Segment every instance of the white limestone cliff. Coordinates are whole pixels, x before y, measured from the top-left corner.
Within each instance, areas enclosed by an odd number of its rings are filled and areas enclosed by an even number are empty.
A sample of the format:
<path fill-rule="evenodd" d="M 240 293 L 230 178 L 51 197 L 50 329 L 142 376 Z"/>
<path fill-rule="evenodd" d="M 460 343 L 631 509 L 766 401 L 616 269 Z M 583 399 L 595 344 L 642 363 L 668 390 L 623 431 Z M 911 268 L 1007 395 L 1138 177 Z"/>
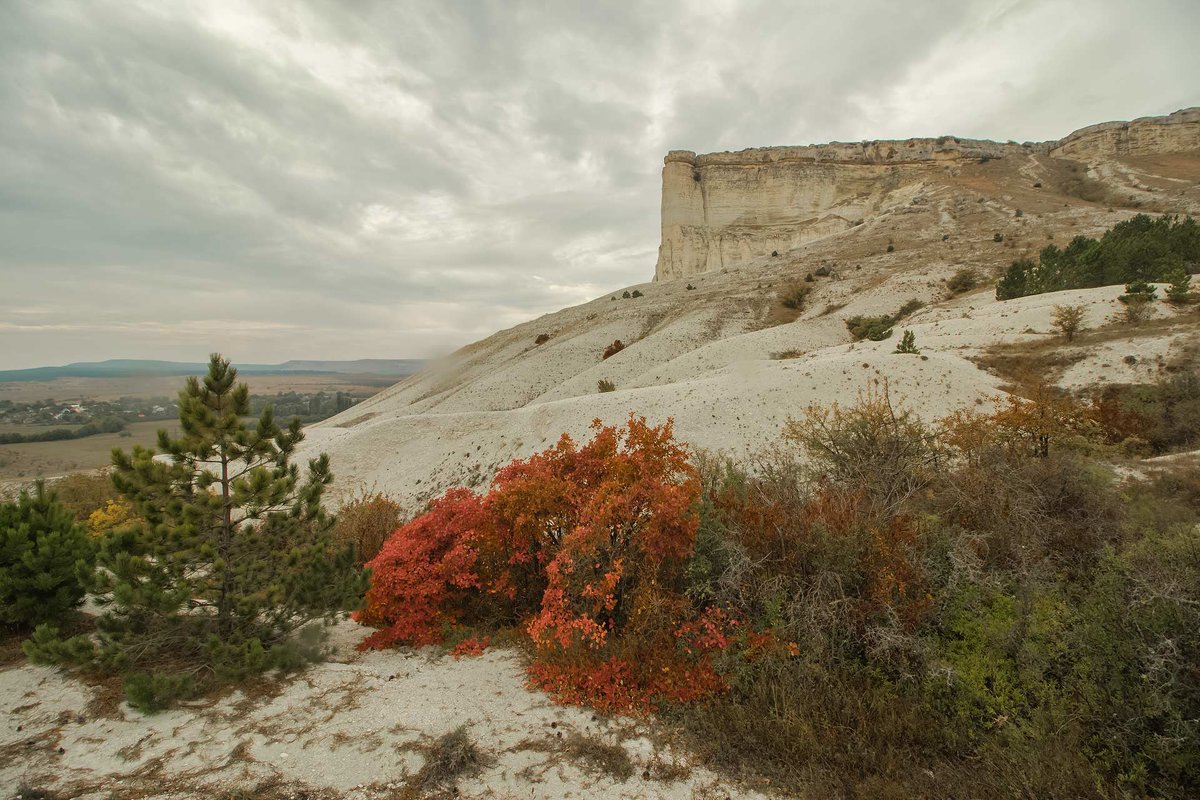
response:
<path fill-rule="evenodd" d="M 667 154 L 663 171 L 661 216 L 662 236 L 654 279 L 663 281 L 734 266 L 846 230 L 912 198 L 904 190 L 968 164 L 1001 158 L 1041 156 L 1082 161 L 1200 149 L 1200 108 L 1189 108 L 1170 115 L 1088 126 L 1059 141 L 1021 144 L 962 139 L 950 136 L 904 140 L 760 148 L 700 155 L 679 149 Z"/>

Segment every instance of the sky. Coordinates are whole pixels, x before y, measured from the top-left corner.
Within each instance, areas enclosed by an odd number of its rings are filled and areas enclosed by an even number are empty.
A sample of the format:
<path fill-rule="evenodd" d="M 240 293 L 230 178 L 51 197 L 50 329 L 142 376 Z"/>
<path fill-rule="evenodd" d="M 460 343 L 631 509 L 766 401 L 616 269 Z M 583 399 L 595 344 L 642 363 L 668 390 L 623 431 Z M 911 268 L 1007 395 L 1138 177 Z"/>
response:
<path fill-rule="evenodd" d="M 122 357 L 203 361 L 212 350 L 240 362 L 435 356 L 514 324 L 652 278 L 658 246 L 661 160 L 670 148 L 707 152 L 761 146 L 943 135 L 1022 141 L 1056 139 L 1089 123 L 1162 114 L 1200 103 L 1200 2 L 1191 0 L 1044 0 L 684 2 L 229 0 L 0 0 L 0 370 Z"/>

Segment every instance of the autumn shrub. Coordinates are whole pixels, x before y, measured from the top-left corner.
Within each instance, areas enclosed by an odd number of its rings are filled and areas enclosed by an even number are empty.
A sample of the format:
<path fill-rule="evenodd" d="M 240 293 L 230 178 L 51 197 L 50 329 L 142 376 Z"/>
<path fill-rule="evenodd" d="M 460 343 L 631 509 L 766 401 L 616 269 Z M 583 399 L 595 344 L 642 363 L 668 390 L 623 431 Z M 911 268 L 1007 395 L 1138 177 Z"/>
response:
<path fill-rule="evenodd" d="M 354 545 L 356 563 L 361 565 L 372 560 L 379 552 L 384 542 L 402 523 L 404 516 L 403 509 L 398 503 L 379 492 L 372 492 L 362 489 L 340 507 L 332 532 L 333 541 L 338 546 Z"/>
<path fill-rule="evenodd" d="M 622 351 L 625 347 L 624 343 L 619 339 L 617 339 L 602 352 L 602 360 L 606 360 L 611 357 Z"/>
<path fill-rule="evenodd" d="M 1061 333 L 1067 342 L 1071 342 L 1078 332 L 1082 329 L 1086 311 L 1086 307 L 1083 303 L 1073 305 L 1054 305 L 1051 326 Z"/>
<path fill-rule="evenodd" d="M 87 523 L 89 517 L 94 511 L 105 508 L 108 502 L 118 500 L 119 496 L 109 475 L 103 471 L 71 474 L 55 481 L 51 487 L 59 503 L 64 507 L 81 523 Z"/>
<path fill-rule="evenodd" d="M 1152 452 L 1160 454 L 1200 447 L 1200 370 L 1195 363 L 1184 363 L 1163 371 L 1153 383 L 1104 387 L 1093 396 L 1087 415 L 1111 445 L 1131 440 L 1143 442 Z"/>
<path fill-rule="evenodd" d="M 722 683 L 709 666 L 708 648 L 688 645 L 686 624 L 695 618 L 695 609 L 684 591 L 684 565 L 692 552 L 698 517 L 699 484 L 685 449 L 674 440 L 671 422 L 655 427 L 632 415 L 624 428 L 594 424 L 592 440 L 581 446 L 565 435 L 554 447 L 501 469 L 484 496 L 457 488 L 432 503 L 429 510 L 395 532 L 371 563 L 372 585 L 357 619 L 378 629 L 362 646 L 383 647 L 398 643 L 418 645 L 442 641 L 447 630 L 459 624 L 485 629 L 519 626 L 530 638 L 537 656 L 529 670 L 531 682 L 560 700 L 611 710 L 649 710 L 661 697 L 679 701 L 718 691 Z"/>
<path fill-rule="evenodd" d="M 384 647 L 400 642 L 415 645 L 429 644 L 441 640 L 444 626 L 459 623 L 466 611 L 470 596 L 481 586 L 476 570 L 477 553 L 472 544 L 484 519 L 483 499 L 466 489 L 455 489 L 432 502 L 428 511 L 399 529 L 385 542 L 380 551 L 367 565 L 371 570 L 371 586 L 356 617 L 359 622 L 379 628 L 363 642 L 366 647 Z"/>
<path fill-rule="evenodd" d="M 89 532 L 95 537 L 100 537 L 121 527 L 135 522 L 137 518 L 131 502 L 124 498 L 108 499 L 104 506 L 91 512 L 86 521 Z"/>
<path fill-rule="evenodd" d="M 1097 797 L 1191 797 L 1200 785 L 1200 674 L 1190 667 L 1197 661 L 1200 511 L 1200 481 L 1179 470 L 1153 484 L 1116 482 L 1108 468 L 1070 443 L 1080 435 L 1067 414 L 1085 416 L 1061 396 L 1047 393 L 927 426 L 876 387 L 848 407 L 810 410 L 784 432 L 800 451 L 774 450 L 755 459 L 753 469 L 715 456 L 697 460 L 704 493 L 694 554 L 686 569 L 688 596 L 737 622 L 744 638 L 716 651 L 710 662 L 727 689 L 697 703 L 668 705 L 665 711 L 713 763 L 799 795 L 831 789 L 844 796 Z M 743 643 L 752 635 L 770 641 L 756 650 Z"/>

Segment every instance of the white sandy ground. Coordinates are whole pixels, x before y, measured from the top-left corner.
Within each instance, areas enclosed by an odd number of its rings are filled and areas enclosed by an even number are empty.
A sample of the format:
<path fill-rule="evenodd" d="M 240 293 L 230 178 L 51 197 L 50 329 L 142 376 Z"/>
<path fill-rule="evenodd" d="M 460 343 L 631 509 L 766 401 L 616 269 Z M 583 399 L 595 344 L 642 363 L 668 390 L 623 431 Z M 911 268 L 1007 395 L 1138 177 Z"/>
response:
<path fill-rule="evenodd" d="M 894 399 L 931 421 L 962 407 L 977 407 L 1003 394 L 1000 379 L 980 369 L 973 360 L 995 344 L 1055 340 L 1051 319 L 1055 305 L 1083 304 L 1088 329 L 1119 324 L 1121 287 L 1066 291 L 999 302 L 991 288 L 939 303 L 925 290 L 933 304 L 900 323 L 892 337 L 882 342 L 850 342 L 843 319 L 854 313 L 873 314 L 893 311 L 906 299 L 919 296 L 928 279 L 894 275 L 875 288 L 846 294 L 846 309 L 819 317 L 819 304 L 797 321 L 704 342 L 704 317 L 690 312 L 604 361 L 597 355 L 620 328 L 606 324 L 536 348 L 531 345 L 537 322 L 496 336 L 501 340 L 488 354 L 486 371 L 469 362 L 444 367 L 444 375 L 418 376 L 308 431 L 305 453 L 329 452 L 340 488 L 364 486 L 382 490 L 412 505 L 453 485 L 483 486 L 499 466 L 550 446 L 563 433 L 586 440 L 591 420 L 620 424 L 632 411 L 658 423 L 673 417 L 678 437 L 693 446 L 741 457 L 778 442 L 784 423 L 809 407 L 851 403 L 871 385 L 888 384 Z M 1080 359 L 1066 370 L 1060 382 L 1065 388 L 1152 380 L 1165 362 L 1196 337 L 1196 327 L 1183 325 L 1159 334 L 1124 337 L 1079 349 Z M 912 330 L 924 357 L 893 354 L 903 330 Z M 568 328 L 603 300 L 559 313 L 556 325 Z M 1194 310 L 1178 311 L 1160 301 L 1153 310 L 1158 318 L 1194 319 Z M 558 382 L 516 396 L 535 373 Z M 615 392 L 597 393 L 594 384 L 603 376 L 618 384 Z M 646 294 L 670 292 L 671 287 L 650 285 Z M 478 391 L 492 398 L 490 404 L 475 399 Z M 843 286 L 822 286 L 831 294 Z"/>
<path fill-rule="evenodd" d="M 24 665 L 0 671 L 0 787 L 7 798 L 21 785 L 60 792 L 64 796 L 106 800 L 110 797 L 198 798 L 278 779 L 296 796 L 366 800 L 393 797 L 422 766 L 424 745 L 463 724 L 490 763 L 478 774 L 458 783 L 459 796 L 469 798 L 752 798 L 764 795 L 730 785 L 665 743 L 650 721 L 603 718 L 587 710 L 555 705 L 542 693 L 526 689 L 519 654 L 494 648 L 475 658 L 456 659 L 408 650 L 358 653 L 353 648 L 365 633 L 358 624 L 346 620 L 333 629 L 339 655 L 280 685 L 277 692 L 258 689 L 145 717 L 127 706 L 95 703 L 101 692 L 51 668 Z M 624 782 L 571 761 L 556 750 L 573 732 L 622 746 L 634 761 L 634 775 Z"/>

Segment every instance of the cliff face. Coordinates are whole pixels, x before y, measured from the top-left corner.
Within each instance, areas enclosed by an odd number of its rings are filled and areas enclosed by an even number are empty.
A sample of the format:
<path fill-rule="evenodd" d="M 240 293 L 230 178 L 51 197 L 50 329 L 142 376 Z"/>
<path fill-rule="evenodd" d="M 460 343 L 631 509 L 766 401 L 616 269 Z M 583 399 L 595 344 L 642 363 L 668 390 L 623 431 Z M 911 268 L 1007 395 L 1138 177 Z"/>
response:
<path fill-rule="evenodd" d="M 1174 112 L 1166 117 L 1147 117 L 1128 122 L 1110 122 L 1089 126 L 1070 134 L 1055 145 L 1051 151 L 1051 156 L 1079 160 L 1095 160 L 1126 156 L 1134 157 L 1200 149 L 1200 106 Z"/>
<path fill-rule="evenodd" d="M 1097 125 L 1079 130 L 1062 140 L 1044 143 L 1009 144 L 949 137 L 754 149 L 698 155 L 690 151 L 670 151 L 663 170 L 661 218 L 662 234 L 655 280 L 668 280 L 732 266 L 849 229 L 891 207 L 909 202 L 922 184 L 963 166 L 995 159 L 1024 159 L 1040 156 L 1084 161 L 1200 149 L 1200 109 L 1192 108 L 1164 117 Z"/>

